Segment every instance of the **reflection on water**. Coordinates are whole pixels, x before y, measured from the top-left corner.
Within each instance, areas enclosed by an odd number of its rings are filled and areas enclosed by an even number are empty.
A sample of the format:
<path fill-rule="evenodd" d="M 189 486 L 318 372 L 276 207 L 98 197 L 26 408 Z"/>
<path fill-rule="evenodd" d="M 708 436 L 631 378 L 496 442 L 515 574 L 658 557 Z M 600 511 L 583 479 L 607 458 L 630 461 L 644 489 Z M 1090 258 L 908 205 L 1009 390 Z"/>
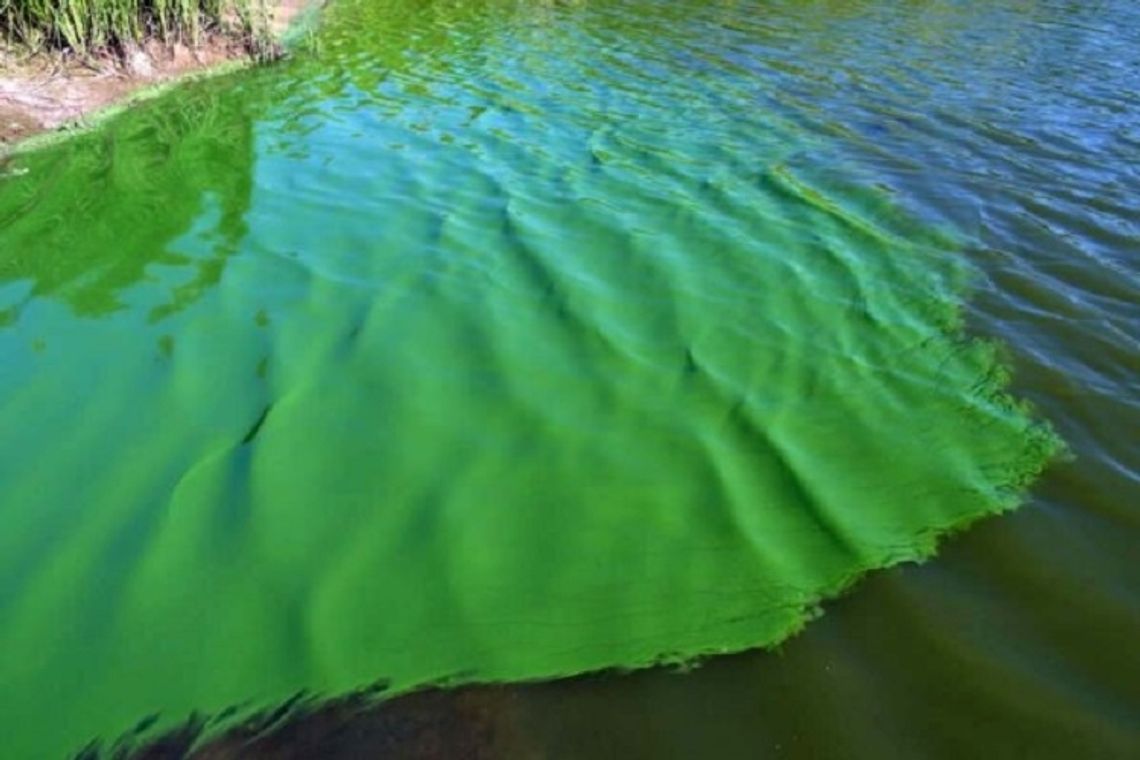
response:
<path fill-rule="evenodd" d="M 127 291 L 134 290 L 132 297 L 152 299 L 150 317 L 154 320 L 184 308 L 220 278 L 227 257 L 234 253 L 245 232 L 244 216 L 250 204 L 250 172 L 254 155 L 250 123 L 237 104 L 201 88 L 194 96 L 162 107 L 144 107 L 144 113 L 115 130 L 84 135 L 65 149 L 36 153 L 22 160 L 34 181 L 11 181 L 0 196 L 0 218 L 4 232 L 5 255 L 0 258 L 0 281 L 11 296 L 0 300 L 0 321 L 10 325 L 18 321 L 21 308 L 35 298 L 61 299 L 80 317 L 103 317 L 120 310 L 138 309 L 139 303 L 124 303 Z M 150 279 L 150 288 L 137 288 L 144 279 Z"/>
<path fill-rule="evenodd" d="M 0 421 L 0 517 L 8 528 L 0 537 L 0 721 L 17 756 L 58 752 L 138 726 L 144 736 L 196 710 L 235 718 L 304 689 L 339 694 L 383 678 L 391 691 L 428 682 L 534 678 L 777 643 L 862 570 L 928 554 L 938 531 L 1012 506 L 1055 442 L 1005 396 L 996 347 L 961 339 L 959 299 L 970 279 L 972 330 L 1004 339 L 1023 392 L 1057 425 L 1077 456 L 1046 479 L 1040 502 L 967 533 L 933 564 L 874 577 L 775 655 L 756 653 L 715 660 L 685 677 L 661 671 L 395 700 L 357 720 L 380 746 L 415 725 L 421 739 L 512 755 L 783 755 L 951 755 L 989 745 L 1065 755 L 1087 745 L 1123 756 L 1136 746 L 1134 675 L 1121 660 L 1138 605 L 1126 558 L 1138 463 L 1121 423 L 1136 419 L 1134 164 L 1136 49 L 1110 30 L 1136 28 L 1130 5 L 911 3 L 422 3 L 346 0 L 333 6 L 313 53 L 279 67 L 185 89 L 67 145 L 21 158 L 29 173 L 0 187 Z M 333 725 L 360 704 L 332 704 Z M 297 754 L 287 721 L 278 750 Z"/>

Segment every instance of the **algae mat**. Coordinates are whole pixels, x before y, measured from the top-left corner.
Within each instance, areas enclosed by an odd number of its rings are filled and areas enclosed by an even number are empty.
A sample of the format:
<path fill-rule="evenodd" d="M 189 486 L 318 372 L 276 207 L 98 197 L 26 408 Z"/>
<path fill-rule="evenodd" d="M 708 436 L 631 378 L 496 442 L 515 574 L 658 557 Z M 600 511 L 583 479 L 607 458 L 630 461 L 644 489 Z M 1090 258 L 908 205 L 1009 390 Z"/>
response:
<path fill-rule="evenodd" d="M 841 136 L 813 131 L 810 113 L 779 97 L 783 73 L 762 67 L 763 28 L 732 22 L 756 9 L 628 2 L 579 7 L 346 1 L 335 6 L 312 50 L 283 66 L 186 87 L 69 142 L 13 159 L 0 188 L 0 684 L 0 729 L 7 757 L 57 755 L 141 725 L 153 731 L 197 711 L 240 715 L 305 689 L 329 695 L 383 681 L 392 693 L 432 682 L 528 679 L 681 660 L 781 642 L 864 571 L 930 555 L 940 533 L 1016 505 L 1023 489 L 1059 447 L 1049 431 L 1006 395 L 998 349 L 963 335 L 957 314 L 969 280 L 952 231 L 909 216 L 844 161 Z M 733 65 L 710 65 L 707 49 L 740 51 Z"/>

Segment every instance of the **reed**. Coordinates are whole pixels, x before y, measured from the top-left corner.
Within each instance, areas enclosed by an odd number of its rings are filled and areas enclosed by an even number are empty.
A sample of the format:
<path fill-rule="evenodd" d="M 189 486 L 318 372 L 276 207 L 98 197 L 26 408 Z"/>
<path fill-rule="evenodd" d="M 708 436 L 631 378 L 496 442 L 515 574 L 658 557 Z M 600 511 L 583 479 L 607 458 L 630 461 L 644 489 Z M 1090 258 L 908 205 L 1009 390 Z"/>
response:
<path fill-rule="evenodd" d="M 265 12 L 264 0 L 0 0 L 0 38 L 5 44 L 20 46 L 36 51 L 63 50 L 83 54 L 106 49 L 123 49 L 150 39 L 197 44 L 205 30 L 224 29 L 243 35 L 251 50 L 256 51 L 263 41 Z"/>

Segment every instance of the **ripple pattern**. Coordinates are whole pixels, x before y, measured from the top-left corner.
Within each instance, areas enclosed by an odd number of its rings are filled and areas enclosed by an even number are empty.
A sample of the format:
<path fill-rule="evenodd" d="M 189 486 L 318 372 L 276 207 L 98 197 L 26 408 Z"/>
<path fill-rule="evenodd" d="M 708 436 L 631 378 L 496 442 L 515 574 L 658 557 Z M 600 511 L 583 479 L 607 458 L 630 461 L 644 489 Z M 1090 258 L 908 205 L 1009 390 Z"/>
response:
<path fill-rule="evenodd" d="M 836 120 L 830 110 L 861 87 L 858 69 L 804 67 L 812 40 L 771 25 L 759 6 L 629 1 L 563 5 L 342 0 L 312 49 L 287 65 L 185 88 L 64 145 L 19 158 L 27 172 L 0 184 L 0 482 L 0 727 L 16 757 L 61 753 L 129 730 L 144 736 L 198 710 L 232 720 L 304 689 L 332 695 L 382 681 L 387 694 L 435 683 L 534 679 L 692 659 L 783 642 L 866 571 L 931 556 L 942 534 L 1019 505 L 1026 487 L 1062 447 L 1050 428 L 1009 395 L 1000 346 L 965 334 L 962 301 L 974 273 L 963 252 L 979 246 L 966 223 L 915 196 L 900 202 L 890 184 L 907 165 L 875 163 L 882 130 L 946 130 L 955 171 L 972 172 L 968 146 L 992 146 L 1001 129 L 946 113 L 907 122 L 890 100 L 916 93 L 863 98 Z M 1131 234 L 1109 202 L 1094 217 L 1104 236 Z M 1064 128 L 1042 124 L 1041 149 L 1068 153 Z M 1106 266 L 1128 269 L 1107 251 L 1086 250 Z M 867 23 L 855 3 L 836 23 Z"/>

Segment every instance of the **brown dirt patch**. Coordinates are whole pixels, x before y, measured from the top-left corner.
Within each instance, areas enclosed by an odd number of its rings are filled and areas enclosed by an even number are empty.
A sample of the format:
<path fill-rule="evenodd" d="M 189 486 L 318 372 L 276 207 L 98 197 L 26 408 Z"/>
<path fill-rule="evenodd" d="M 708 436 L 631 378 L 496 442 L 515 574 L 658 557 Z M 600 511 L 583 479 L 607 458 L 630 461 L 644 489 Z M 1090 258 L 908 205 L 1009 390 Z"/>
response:
<path fill-rule="evenodd" d="M 120 54 L 106 52 L 82 58 L 59 53 L 24 55 L 0 48 L 0 154 L 14 144 L 36 134 L 72 125 L 113 104 L 122 102 L 136 92 L 229 62 L 247 60 L 251 57 L 248 46 L 234 36 L 216 32 L 204 35 L 193 47 L 180 43 L 165 44 L 154 41 Z M 271 5 L 270 32 L 278 40 L 292 22 L 314 0 L 279 0 Z"/>
<path fill-rule="evenodd" d="M 37 133 L 66 126 L 123 99 L 134 92 L 223 62 L 242 58 L 247 55 L 243 47 L 219 35 L 204 38 L 193 50 L 182 44 L 164 45 L 152 43 L 121 56 L 103 53 L 84 60 L 58 55 L 42 54 L 18 60 L 11 54 L 7 54 L 0 77 L 0 143 L 13 143 Z"/>

